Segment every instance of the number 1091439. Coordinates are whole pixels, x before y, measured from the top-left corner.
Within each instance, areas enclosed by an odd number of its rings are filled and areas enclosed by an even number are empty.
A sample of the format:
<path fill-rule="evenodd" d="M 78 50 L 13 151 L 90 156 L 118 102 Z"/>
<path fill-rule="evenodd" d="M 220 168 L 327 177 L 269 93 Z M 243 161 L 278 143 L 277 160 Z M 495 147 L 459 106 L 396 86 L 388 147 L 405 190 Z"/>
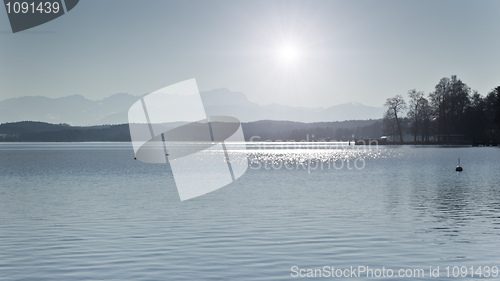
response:
<path fill-rule="evenodd" d="M 29 13 L 34 14 L 36 13 L 41 14 L 55 13 L 55 14 L 59 13 L 61 7 L 60 6 L 59 2 L 55 1 L 51 2 L 41 2 L 37 3 L 31 2 L 23 2 L 14 1 L 5 3 L 8 14 L 13 13 L 18 14 L 20 13 L 25 14 Z"/>

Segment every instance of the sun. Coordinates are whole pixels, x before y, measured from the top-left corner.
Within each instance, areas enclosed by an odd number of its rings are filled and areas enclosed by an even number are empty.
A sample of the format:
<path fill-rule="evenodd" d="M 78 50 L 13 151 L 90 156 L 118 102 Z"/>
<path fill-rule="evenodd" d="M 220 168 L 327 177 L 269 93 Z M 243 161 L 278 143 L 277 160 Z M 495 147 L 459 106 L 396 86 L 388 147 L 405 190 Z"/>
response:
<path fill-rule="evenodd" d="M 278 58 L 284 63 L 288 65 L 292 65 L 297 63 L 300 57 L 300 51 L 296 46 L 290 45 L 285 45 L 278 49 L 277 52 Z"/>

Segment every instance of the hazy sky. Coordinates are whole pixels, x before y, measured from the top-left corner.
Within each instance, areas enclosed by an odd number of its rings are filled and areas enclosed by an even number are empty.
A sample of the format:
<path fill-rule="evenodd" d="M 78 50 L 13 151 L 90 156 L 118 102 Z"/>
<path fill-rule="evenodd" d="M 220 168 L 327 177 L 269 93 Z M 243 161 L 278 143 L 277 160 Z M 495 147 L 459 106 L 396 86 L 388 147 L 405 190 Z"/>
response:
<path fill-rule="evenodd" d="M 500 84 L 500 1 L 424 1 L 208 1 L 166 1 L 82 0 L 73 10 L 56 20 L 23 32 L 12 34 L 5 9 L 0 11 L 0 99 L 32 95 L 59 97 L 77 94 L 96 100 L 118 93 L 141 95 L 189 78 L 196 78 L 201 91 L 225 87 L 233 91 L 244 92 L 251 101 L 261 104 L 278 103 L 296 106 L 324 107 L 352 101 L 380 107 L 388 96 L 403 94 L 414 88 L 430 93 L 441 78 L 455 74 L 472 88 L 484 95 Z"/>

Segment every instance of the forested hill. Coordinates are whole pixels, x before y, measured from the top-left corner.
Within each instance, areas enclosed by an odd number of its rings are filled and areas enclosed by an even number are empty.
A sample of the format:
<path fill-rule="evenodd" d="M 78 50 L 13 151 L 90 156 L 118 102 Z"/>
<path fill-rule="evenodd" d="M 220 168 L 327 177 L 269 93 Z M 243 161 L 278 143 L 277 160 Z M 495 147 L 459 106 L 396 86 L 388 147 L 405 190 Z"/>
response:
<path fill-rule="evenodd" d="M 354 138 L 380 138 L 382 130 L 380 120 L 357 120 L 337 122 L 300 123 L 300 122 L 263 120 L 265 121 L 242 123 L 242 127 L 246 140 L 260 141 L 271 140 L 293 140 L 297 141 L 306 140 L 351 140 Z M 53 124 L 41 122 L 24 121 L 22 122 L 8 123 L 0 124 L 0 141 L 7 142 L 80 142 L 103 141 L 130 141 L 129 124 L 92 126 L 88 127 L 71 126 L 66 124 Z"/>
<path fill-rule="evenodd" d="M 70 126 L 66 124 L 53 124 L 41 122 L 23 121 L 25 122 L 5 123 L 0 125 L 0 141 L 19 142 L 79 142 L 102 141 L 130 141 L 130 137 L 128 124 L 114 125 L 108 125 L 85 127 Z"/>

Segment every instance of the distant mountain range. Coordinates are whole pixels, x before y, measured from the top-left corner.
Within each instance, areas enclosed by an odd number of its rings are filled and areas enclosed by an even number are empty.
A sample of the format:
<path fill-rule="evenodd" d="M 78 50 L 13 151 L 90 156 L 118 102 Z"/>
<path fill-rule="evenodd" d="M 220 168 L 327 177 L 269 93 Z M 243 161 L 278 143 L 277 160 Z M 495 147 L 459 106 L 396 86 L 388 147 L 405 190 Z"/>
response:
<path fill-rule="evenodd" d="M 0 102 L 0 123 L 24 121 L 37 121 L 53 123 L 67 123 L 72 125 L 81 126 L 109 124 L 122 124 L 128 122 L 128 111 L 131 105 L 142 97 L 121 93 L 96 101 L 89 100 L 80 95 L 76 95 L 59 98 L 50 98 L 39 96 L 33 96 L 7 99 Z M 327 122 L 334 121 L 380 119 L 384 111 L 382 107 L 371 107 L 356 103 L 349 103 L 323 108 L 317 108 L 295 107 L 277 104 L 261 105 L 249 101 L 244 93 L 234 92 L 224 88 L 200 93 L 208 115 L 226 115 L 235 117 L 244 122 L 250 122 L 260 120 L 284 120 L 300 122 Z M 181 110 L 171 106 L 168 110 Z"/>

